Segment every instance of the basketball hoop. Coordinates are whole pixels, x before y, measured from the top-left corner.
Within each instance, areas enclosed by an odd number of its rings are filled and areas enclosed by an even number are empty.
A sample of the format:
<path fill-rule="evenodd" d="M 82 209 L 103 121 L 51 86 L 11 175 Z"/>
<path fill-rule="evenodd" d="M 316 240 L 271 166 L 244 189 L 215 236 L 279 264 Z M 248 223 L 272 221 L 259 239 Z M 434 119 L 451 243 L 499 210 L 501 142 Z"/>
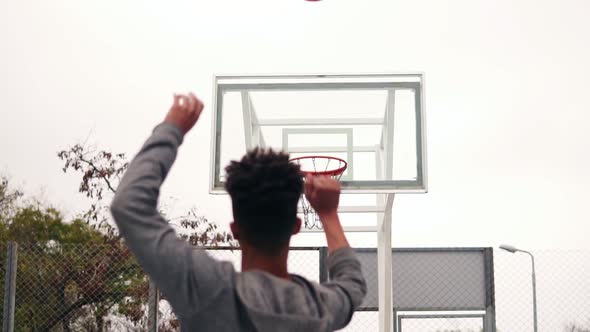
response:
<path fill-rule="evenodd" d="M 304 156 L 291 159 L 290 161 L 299 165 L 304 176 L 310 175 L 315 176 L 328 176 L 335 180 L 339 180 L 347 167 L 347 162 L 342 159 L 330 156 Z M 310 229 L 316 228 L 321 229 L 321 223 L 318 216 L 309 203 L 304 195 L 302 195 L 301 206 L 304 217 L 304 227 Z"/>

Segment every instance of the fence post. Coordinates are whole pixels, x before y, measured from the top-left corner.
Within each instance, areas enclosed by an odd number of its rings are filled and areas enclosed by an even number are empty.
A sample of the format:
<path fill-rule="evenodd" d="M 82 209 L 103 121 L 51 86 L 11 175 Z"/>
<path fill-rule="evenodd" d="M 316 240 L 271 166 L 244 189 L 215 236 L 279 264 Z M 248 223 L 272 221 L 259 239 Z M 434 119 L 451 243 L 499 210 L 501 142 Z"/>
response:
<path fill-rule="evenodd" d="M 159 301 L 158 290 L 154 282 L 149 278 L 149 284 L 148 307 L 148 332 L 157 332 L 158 328 L 158 303 Z"/>
<path fill-rule="evenodd" d="M 328 248 L 326 247 L 320 247 L 319 250 L 319 277 L 320 283 L 327 282 L 329 277 L 328 274 L 327 264 L 328 252 Z"/>
<path fill-rule="evenodd" d="M 495 309 L 495 292 L 494 275 L 494 271 L 493 248 L 485 248 L 484 253 L 485 267 L 484 265 L 486 288 L 486 312 L 484 318 L 484 332 L 496 332 Z"/>
<path fill-rule="evenodd" d="M 14 328 L 15 299 L 16 287 L 17 263 L 17 254 L 18 246 L 16 242 L 10 241 L 7 246 L 7 256 L 6 261 L 4 302 L 3 319 L 3 332 L 13 332 Z"/>

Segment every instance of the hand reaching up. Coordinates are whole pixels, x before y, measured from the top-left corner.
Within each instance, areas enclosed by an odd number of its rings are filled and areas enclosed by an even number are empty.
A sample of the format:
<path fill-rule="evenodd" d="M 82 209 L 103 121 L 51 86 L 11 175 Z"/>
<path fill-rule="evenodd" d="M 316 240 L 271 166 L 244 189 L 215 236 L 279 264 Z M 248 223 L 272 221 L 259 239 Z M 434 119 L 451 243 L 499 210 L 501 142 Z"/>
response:
<path fill-rule="evenodd" d="M 339 204 L 340 192 L 340 184 L 338 181 L 326 176 L 315 176 L 307 175 L 305 181 L 305 194 L 308 201 L 322 221 L 322 216 L 326 216 L 332 214 L 337 213 L 337 209 Z"/>
<path fill-rule="evenodd" d="M 174 95 L 174 102 L 166 116 L 165 122 L 171 123 L 175 125 L 185 134 L 195 125 L 204 107 L 203 103 L 192 93 L 187 94 L 189 95 Z"/>

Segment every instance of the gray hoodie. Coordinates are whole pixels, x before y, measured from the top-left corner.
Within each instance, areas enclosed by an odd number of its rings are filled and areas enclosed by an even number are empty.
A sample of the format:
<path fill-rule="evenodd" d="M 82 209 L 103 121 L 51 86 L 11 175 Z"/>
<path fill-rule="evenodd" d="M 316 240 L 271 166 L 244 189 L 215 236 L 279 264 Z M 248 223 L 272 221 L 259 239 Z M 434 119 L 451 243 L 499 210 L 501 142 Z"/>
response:
<path fill-rule="evenodd" d="M 119 186 L 111 207 L 111 212 L 126 243 L 146 272 L 168 299 L 181 324 L 181 331 L 213 331 L 217 332 L 254 331 L 264 332 L 295 331 L 333 331 L 345 327 L 349 322 L 355 309 L 360 305 L 366 292 L 366 286 L 359 262 L 351 248 L 344 248 L 334 251 L 327 259 L 330 281 L 322 284 L 310 281 L 294 274 L 289 281 L 260 270 L 236 272 L 231 263 L 215 260 L 204 251 L 196 249 L 178 237 L 173 229 L 158 212 L 157 205 L 160 188 L 174 161 L 183 136 L 179 129 L 172 124 L 164 123 L 155 128 L 153 133 L 131 163 Z"/>

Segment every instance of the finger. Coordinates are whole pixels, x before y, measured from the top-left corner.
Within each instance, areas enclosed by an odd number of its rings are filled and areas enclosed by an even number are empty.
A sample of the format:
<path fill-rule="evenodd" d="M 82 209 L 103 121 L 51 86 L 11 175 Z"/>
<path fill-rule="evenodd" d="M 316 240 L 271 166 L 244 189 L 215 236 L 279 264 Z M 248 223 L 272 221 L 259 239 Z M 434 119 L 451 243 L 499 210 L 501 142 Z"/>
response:
<path fill-rule="evenodd" d="M 310 174 L 306 174 L 306 183 L 310 189 L 313 189 L 315 186 L 315 180 L 314 176 Z"/>
<path fill-rule="evenodd" d="M 339 187 L 339 182 L 330 177 L 325 180 L 325 188 L 333 191 L 337 191 Z"/>
<path fill-rule="evenodd" d="M 196 109 L 197 113 L 199 113 L 200 114 L 204 108 L 204 103 L 199 98 L 195 96 L 196 102 L 197 100 Z"/>
<path fill-rule="evenodd" d="M 184 110 L 186 111 L 190 111 L 191 109 L 191 100 L 189 96 L 187 95 L 183 95 Z"/>
<path fill-rule="evenodd" d="M 196 102 L 195 105 L 195 109 L 197 119 L 198 118 L 202 112 L 204 108 L 204 103 L 195 95 L 191 93 L 191 94 L 194 98 Z"/>
<path fill-rule="evenodd" d="M 304 178 L 304 188 L 306 192 L 310 190 L 313 184 L 311 183 L 311 179 L 309 175 L 310 174 L 306 174 Z"/>
<path fill-rule="evenodd" d="M 305 176 L 305 180 L 304 187 L 305 195 L 309 197 L 313 191 L 314 189 L 314 180 L 312 175 L 308 174 Z"/>
<path fill-rule="evenodd" d="M 315 187 L 311 186 L 312 187 L 308 187 L 307 186 L 305 195 L 308 201 L 310 202 L 314 202 L 317 198 L 317 193 Z"/>
<path fill-rule="evenodd" d="M 315 186 L 322 189 L 326 188 L 328 179 L 326 176 L 317 176 L 315 180 Z"/>
<path fill-rule="evenodd" d="M 188 111 L 191 112 L 196 112 L 197 100 L 196 96 L 192 93 L 189 93 L 188 98 Z"/>
<path fill-rule="evenodd" d="M 338 184 L 335 180 L 328 176 L 324 176 L 321 181 L 321 188 L 325 190 L 328 190 L 332 191 L 333 190 L 337 190 L 338 186 Z"/>
<path fill-rule="evenodd" d="M 336 187 L 338 184 L 338 182 L 332 178 L 331 177 L 327 177 L 326 181 L 326 185 L 332 188 Z"/>
<path fill-rule="evenodd" d="M 178 107 L 180 104 L 180 95 L 176 94 L 174 94 L 174 98 L 173 105 L 174 107 Z"/>

